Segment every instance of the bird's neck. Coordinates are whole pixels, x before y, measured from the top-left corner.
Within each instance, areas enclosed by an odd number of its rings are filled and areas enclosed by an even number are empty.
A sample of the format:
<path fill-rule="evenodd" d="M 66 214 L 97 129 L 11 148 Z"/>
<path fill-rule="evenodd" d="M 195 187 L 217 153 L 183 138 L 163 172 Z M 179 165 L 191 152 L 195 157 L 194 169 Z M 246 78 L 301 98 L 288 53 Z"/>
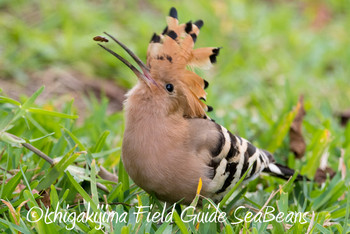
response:
<path fill-rule="evenodd" d="M 183 115 L 182 117 L 181 114 L 174 113 L 170 115 L 167 112 L 166 107 L 162 105 L 154 99 L 151 94 L 138 89 L 133 88 L 129 93 L 124 107 L 125 111 L 125 115 L 126 123 L 125 131 L 140 132 L 144 133 L 142 135 L 146 134 L 148 132 L 156 133 L 159 131 L 164 133 L 184 123 Z"/>
<path fill-rule="evenodd" d="M 131 129 L 134 131 L 151 131 L 154 133 L 158 131 L 165 132 L 172 129 L 177 126 L 182 124 L 183 120 L 183 116 L 171 115 L 167 115 L 161 110 L 157 107 L 151 104 L 147 103 L 127 106 L 128 105 L 126 102 L 125 111 L 125 130 Z"/>

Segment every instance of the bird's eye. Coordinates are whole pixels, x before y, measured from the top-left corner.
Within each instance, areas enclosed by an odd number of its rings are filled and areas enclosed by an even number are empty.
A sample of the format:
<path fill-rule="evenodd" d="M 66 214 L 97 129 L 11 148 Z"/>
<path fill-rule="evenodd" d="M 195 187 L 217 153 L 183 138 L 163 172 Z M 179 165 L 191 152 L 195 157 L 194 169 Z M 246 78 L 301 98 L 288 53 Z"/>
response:
<path fill-rule="evenodd" d="M 165 86 L 168 92 L 173 92 L 174 88 L 175 87 L 171 84 L 166 84 L 166 86 Z"/>

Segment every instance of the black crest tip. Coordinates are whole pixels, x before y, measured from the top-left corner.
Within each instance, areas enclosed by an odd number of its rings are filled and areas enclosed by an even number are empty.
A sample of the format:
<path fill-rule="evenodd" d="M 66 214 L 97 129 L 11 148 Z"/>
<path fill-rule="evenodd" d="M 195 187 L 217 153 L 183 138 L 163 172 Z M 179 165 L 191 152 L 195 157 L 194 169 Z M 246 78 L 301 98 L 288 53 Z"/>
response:
<path fill-rule="evenodd" d="M 170 10 L 169 15 L 171 17 L 178 19 L 178 16 L 176 8 L 172 7 Z"/>
<path fill-rule="evenodd" d="M 216 56 L 217 55 L 213 54 L 209 56 L 210 60 L 212 64 L 216 63 L 217 59 L 216 61 Z"/>
<path fill-rule="evenodd" d="M 223 47 L 219 47 L 215 48 L 212 50 L 213 54 L 209 56 L 210 60 L 212 64 L 216 63 L 217 59 L 216 61 L 216 57 L 219 55 L 220 49 Z"/>
<path fill-rule="evenodd" d="M 190 20 L 187 24 L 186 22 L 185 31 L 186 33 L 190 33 L 192 30 L 192 23 Z"/>
<path fill-rule="evenodd" d="M 190 35 L 192 38 L 194 43 L 195 43 L 197 39 L 197 35 L 194 33 L 190 34 Z"/>
<path fill-rule="evenodd" d="M 163 31 L 162 34 L 162 35 L 166 34 L 168 30 L 168 26 L 166 26 Z"/>
<path fill-rule="evenodd" d="M 201 28 L 204 24 L 203 20 L 199 20 L 194 23 L 200 30 Z"/>
<path fill-rule="evenodd" d="M 204 79 L 204 89 L 205 89 L 209 86 L 209 82 Z"/>
<path fill-rule="evenodd" d="M 219 56 L 220 49 L 223 47 L 218 47 L 216 48 L 215 48 L 212 50 L 213 54 L 217 56 L 218 54 Z"/>
<path fill-rule="evenodd" d="M 208 105 L 207 104 L 208 109 L 208 113 L 209 112 L 213 111 L 213 107 Z"/>
<path fill-rule="evenodd" d="M 170 31 L 168 34 L 169 38 L 170 36 L 174 41 L 177 37 L 177 35 L 174 31 Z"/>
<path fill-rule="evenodd" d="M 154 33 L 152 37 L 150 42 L 153 43 L 159 43 L 160 41 L 160 36 L 155 33 Z"/>

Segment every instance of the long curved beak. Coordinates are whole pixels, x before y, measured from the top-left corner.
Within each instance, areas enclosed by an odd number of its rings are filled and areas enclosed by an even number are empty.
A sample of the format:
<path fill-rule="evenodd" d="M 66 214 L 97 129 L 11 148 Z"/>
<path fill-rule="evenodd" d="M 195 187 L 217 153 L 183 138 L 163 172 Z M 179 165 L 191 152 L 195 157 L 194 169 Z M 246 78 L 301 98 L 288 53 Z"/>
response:
<path fill-rule="evenodd" d="M 141 68 L 142 72 L 141 72 L 134 66 L 129 62 L 121 56 L 115 52 L 99 43 L 97 44 L 117 58 L 133 71 L 136 76 L 148 84 L 153 84 L 157 86 L 158 86 L 154 79 L 152 78 L 148 67 L 128 48 L 122 43 L 111 35 L 105 32 L 104 33 L 119 45 L 130 55 L 139 66 Z"/>

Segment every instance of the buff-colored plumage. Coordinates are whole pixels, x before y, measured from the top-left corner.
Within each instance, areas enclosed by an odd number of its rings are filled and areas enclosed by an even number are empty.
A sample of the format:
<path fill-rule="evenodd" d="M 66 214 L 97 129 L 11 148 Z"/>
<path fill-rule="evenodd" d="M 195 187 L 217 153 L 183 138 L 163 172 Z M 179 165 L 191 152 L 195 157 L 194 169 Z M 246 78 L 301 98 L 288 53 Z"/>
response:
<path fill-rule="evenodd" d="M 204 80 L 194 72 L 189 70 L 186 66 L 191 66 L 210 67 L 211 63 L 210 56 L 216 57 L 219 52 L 219 48 L 211 47 L 207 48 L 193 49 L 195 41 L 199 33 L 199 27 L 203 24 L 201 20 L 196 23 L 189 22 L 186 24 L 178 24 L 178 18 L 170 16 L 167 19 L 168 26 L 161 35 L 154 34 L 147 51 L 147 65 L 150 69 L 151 76 L 156 82 L 164 80 L 164 77 L 174 77 L 183 92 L 185 100 L 189 106 L 188 112 L 184 114 L 190 118 L 199 117 L 203 117 L 208 109 L 207 105 L 201 101 L 206 99 L 206 94 L 205 90 L 206 84 Z"/>
<path fill-rule="evenodd" d="M 291 175 L 295 172 L 273 163 L 272 156 L 267 152 L 254 147 L 247 141 L 230 133 L 227 129 L 210 120 L 206 113 L 209 108 L 203 101 L 206 97 L 205 89 L 209 84 L 189 68 L 193 66 L 209 67 L 214 63 L 219 52 L 219 48 L 213 47 L 193 49 L 197 37 L 203 21 L 178 25 L 177 11 L 173 7 L 167 20 L 167 27 L 161 35 L 154 34 L 149 45 L 147 53 L 147 65 L 143 64 L 129 49 L 116 39 L 108 34 L 111 38 L 126 50 L 140 66 L 142 73 L 122 57 L 111 50 L 101 45 L 125 64 L 136 74 L 139 79 L 138 83 L 129 91 L 125 104 L 125 129 L 122 148 L 122 159 L 126 170 L 135 183 L 149 193 L 156 195 L 159 199 L 170 202 L 176 202 L 181 201 L 186 204 L 190 203 L 195 196 L 199 178 L 203 180 L 202 194 L 215 200 L 220 200 L 227 191 L 234 186 L 245 171 L 250 170 L 247 175 L 248 180 L 253 179 L 264 170 L 272 172 L 281 177 Z"/>

